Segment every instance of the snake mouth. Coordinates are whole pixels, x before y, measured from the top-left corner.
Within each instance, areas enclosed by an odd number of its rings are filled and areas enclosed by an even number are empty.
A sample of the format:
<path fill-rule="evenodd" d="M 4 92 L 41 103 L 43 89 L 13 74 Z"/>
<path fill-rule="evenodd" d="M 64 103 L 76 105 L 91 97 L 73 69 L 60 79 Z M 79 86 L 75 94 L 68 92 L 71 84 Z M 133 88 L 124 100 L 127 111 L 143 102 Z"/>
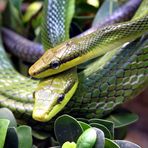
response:
<path fill-rule="evenodd" d="M 69 92 L 65 94 L 65 98 L 59 103 L 56 101 L 52 101 L 54 102 L 49 105 L 48 103 L 50 102 L 46 101 L 45 100 L 43 104 L 43 100 L 41 104 L 40 100 L 38 103 L 36 99 L 35 103 L 32 116 L 33 118 L 34 119 L 41 122 L 45 122 L 49 121 L 59 113 L 66 105 L 69 101 L 73 95 L 78 85 L 78 80 L 73 86 Z M 42 104 L 42 108 L 41 106 Z"/>
<path fill-rule="evenodd" d="M 64 103 L 60 103 L 62 104 L 57 104 L 51 108 L 50 109 L 50 110 L 45 109 L 47 108 L 41 108 L 35 107 L 33 110 L 33 114 L 32 115 L 33 119 L 34 119 L 41 122 L 47 122 L 51 120 L 59 111 L 63 109 L 63 107 L 67 104 Z"/>
<path fill-rule="evenodd" d="M 34 119 L 41 122 L 46 122 L 50 120 L 51 119 L 50 116 L 49 110 L 48 112 L 43 109 L 37 108 L 38 109 L 35 108 L 32 115 L 33 119 Z"/>

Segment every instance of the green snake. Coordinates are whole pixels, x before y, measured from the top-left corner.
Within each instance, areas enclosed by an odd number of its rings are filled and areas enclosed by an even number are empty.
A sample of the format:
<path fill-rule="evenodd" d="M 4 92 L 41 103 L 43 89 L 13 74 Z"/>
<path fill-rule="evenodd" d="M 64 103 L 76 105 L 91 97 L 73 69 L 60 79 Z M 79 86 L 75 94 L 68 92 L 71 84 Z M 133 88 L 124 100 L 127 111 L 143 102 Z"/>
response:
<path fill-rule="evenodd" d="M 31 41 L 19 35 L 11 30 L 7 28 L 2 28 L 2 34 L 3 40 L 6 46 L 8 51 L 12 53 L 14 55 L 18 57 L 22 60 L 26 62 L 33 63 L 36 61 L 43 55 L 44 51 L 43 47 L 42 45 Z M 141 0 L 130 0 L 125 4 L 117 9 L 117 10 L 113 12 L 113 14 L 105 18 L 105 21 L 101 22 L 95 21 L 95 22 L 91 28 L 77 36 L 77 37 L 86 35 L 87 34 L 96 30 L 96 28 L 100 28 L 103 26 L 107 25 L 121 22 L 130 20 L 137 9 L 141 2 Z M 142 10 L 142 14 L 141 12 L 140 15 L 144 15 L 144 12 L 147 10 Z M 16 30 L 15 30 L 16 32 L 18 31 Z"/>
<path fill-rule="evenodd" d="M 3 29 L 4 35 L 7 45 L 11 47 L 16 56 L 19 55 L 20 55 L 21 58 L 26 60 L 27 61 L 31 62 L 37 59 L 43 52 L 43 51 L 40 45 L 32 43 L 33 42 L 28 41 L 10 31 L 9 32 L 5 29 Z M 114 15 L 110 17 L 106 20 L 111 20 L 107 22 L 111 24 L 113 22 L 114 22 L 112 18 L 114 17 L 114 20 L 118 21 L 118 22 L 122 20 L 126 20 L 130 18 L 131 18 L 131 13 L 135 11 L 140 1 L 134 1 L 134 5 L 131 1 L 124 6 L 118 9 L 118 11 L 113 14 Z M 49 121 L 49 114 L 43 116 L 43 113 L 47 110 L 48 110 L 49 106 L 48 107 L 45 107 L 47 103 L 48 97 L 42 96 L 43 91 L 42 91 L 44 85 L 40 85 L 42 86 L 38 88 L 42 90 L 41 91 L 37 91 L 37 92 L 36 98 L 46 98 L 45 105 L 40 100 L 34 105 L 37 106 L 37 107 L 42 105 L 44 107 L 44 112 L 42 112 L 41 117 L 39 117 L 39 113 L 36 111 L 34 111 L 34 114 L 37 116 L 33 118 L 37 118 L 36 119 L 44 121 L 48 119 Z M 73 72 L 69 72 L 58 78 L 60 79 L 59 81 L 63 82 L 63 87 L 66 84 L 68 84 L 69 80 L 73 81 L 72 82 L 71 84 L 73 85 L 74 81 L 78 80 L 76 78 L 76 76 Z M 53 79 L 51 79 L 46 82 L 40 84 L 47 84 L 48 81 L 48 86 L 50 85 L 53 87 L 51 88 L 56 88 L 54 84 L 55 83 L 50 83 L 52 82 L 51 80 Z M 58 29 L 59 24 L 61 25 L 59 26 L 63 26 L 60 24 L 65 23 L 60 21 L 59 22 L 56 29 L 56 27 L 50 27 L 52 32 L 53 28 L 54 30 Z M 48 40 L 51 42 L 47 44 L 49 45 L 53 45 L 53 41 L 54 41 L 58 42 L 55 39 L 55 33 L 52 35 L 54 36 L 54 40 Z M 62 89 L 60 93 L 62 94 L 66 93 L 63 91 L 67 89 Z M 63 31 L 64 32 L 64 27 L 63 30 L 60 28 L 59 32 L 60 32 L 61 35 Z M 47 36 L 46 31 L 45 33 L 44 31 L 42 35 Z M 71 76 L 71 75 L 75 77 L 75 79 L 70 79 Z M 127 12 L 127 8 L 128 8 L 131 7 L 128 10 L 130 14 L 130 17 L 129 14 Z M 123 12 L 119 14 L 121 15 L 117 15 L 118 12 Z M 62 81 L 63 78 L 61 78 L 64 76 L 64 81 Z M 55 78 L 53 82 L 56 82 L 56 80 Z M 52 37 L 51 31 L 50 33 L 51 37 Z M 46 93 L 45 91 L 45 87 L 44 89 L 44 93 Z M 54 91 L 51 93 L 54 94 Z M 28 55 L 26 58 L 26 54 Z M 67 85 L 65 86 L 67 87 L 69 85 Z M 63 35 L 64 36 L 66 34 L 63 34 Z M 23 51 L 21 50 L 26 49 Z M 66 80 L 65 78 L 67 77 L 67 79 Z M 9 35 L 9 36 L 7 35 L 8 33 Z M 22 38 L 23 39 L 23 43 L 22 40 Z M 28 50 L 28 52 L 25 51 Z M 56 17 L 58 18 L 57 15 Z M 67 97 L 70 98 L 72 97 Z M 41 113 L 41 108 L 40 111 Z M 59 7 L 58 9 L 60 9 Z M 5 36 L 6 34 L 6 38 Z M 49 37 L 45 37 L 47 38 Z M 72 71 L 74 71 L 73 69 Z M 39 96 L 38 94 L 39 92 Z M 38 110 L 37 108 L 36 110 Z M 44 116 L 44 120 L 43 118 Z M 58 40 L 59 42 L 59 39 Z M 34 52 L 35 51 L 37 52 Z M 48 90 L 48 87 L 47 88 Z M 48 94 L 48 91 L 47 92 Z M 59 92 L 58 93 L 59 95 Z M 41 96 L 43 97 L 40 97 Z M 45 109 L 46 108 L 46 110 Z"/>
<path fill-rule="evenodd" d="M 70 100 L 66 107 L 64 108 L 64 112 L 76 114 L 81 114 L 89 117 L 101 116 L 107 113 L 112 110 L 115 106 L 120 104 L 126 100 L 130 96 L 134 95 L 141 86 L 144 88 L 145 85 L 147 73 L 145 72 L 146 64 L 143 64 L 146 60 L 147 47 L 143 46 L 143 48 L 139 52 L 139 47 L 135 47 L 135 50 L 129 50 L 129 47 L 125 50 L 118 51 L 113 49 L 110 56 L 104 55 L 100 60 L 96 62 L 95 66 L 91 65 L 85 70 L 79 74 L 79 86 L 74 96 Z M 2 96 L 1 101 L 2 106 L 7 106 L 13 110 L 17 110 L 20 112 L 31 114 L 33 106 L 33 96 L 31 95 L 37 86 L 38 82 L 34 80 L 28 79 L 19 75 L 13 68 L 7 58 L 2 48 L 1 49 L 1 69 L 4 73 L 3 72 L 1 76 L 2 78 L 0 82 L 2 90 L 1 91 Z M 148 30 L 147 17 L 139 20 L 126 23 L 122 23 L 121 26 L 123 25 L 133 27 L 131 26 L 135 25 L 144 29 L 142 34 L 142 31 L 136 32 L 136 29 L 130 28 L 136 34 L 131 34 L 130 39 L 125 36 L 122 36 L 123 40 L 125 38 L 124 42 L 118 44 L 118 46 L 123 44 L 125 42 L 131 40 L 141 35 Z M 134 75 L 131 71 L 131 64 L 139 72 Z M 133 62 L 138 59 L 139 59 L 141 68 L 137 66 L 139 63 L 133 64 Z M 11 81 L 12 77 L 16 76 L 15 83 Z M 112 42 L 118 40 L 119 43 L 118 37 L 109 41 Z M 121 88 L 121 84 L 123 87 L 123 84 L 127 84 L 127 88 Z M 113 54 L 114 55 L 115 64 L 113 65 L 112 59 Z M 133 81 L 133 88 L 131 89 L 130 81 Z M 103 30 L 95 31 L 96 35 Z M 19 101 L 10 100 L 6 97 L 8 97 Z M 122 56 L 125 54 L 127 58 L 122 58 Z M 50 80 L 47 79 L 47 83 L 50 84 Z M 115 62 L 120 60 L 122 62 L 117 63 Z M 117 64 L 118 64 L 122 67 L 116 67 Z M 58 78 L 58 76 L 52 78 L 54 79 Z M 10 101 L 4 102 L 5 99 Z M 126 71 L 126 75 L 122 74 Z M 145 26 L 140 26 L 145 23 Z M 89 37 L 88 36 L 83 38 L 85 39 Z M 46 99 L 45 102 L 43 105 L 46 105 Z M 67 46 L 71 45 L 66 43 Z M 87 115 L 84 114 L 88 111 Z M 139 58 L 142 55 L 143 58 Z M 108 73 L 104 76 L 104 73 Z M 42 82 L 46 84 L 46 81 Z M 98 85 L 102 83 L 104 85 Z M 105 101 L 100 99 L 104 99 L 105 97 Z M 121 55 L 122 51 L 124 54 Z M 90 33 L 90 38 L 92 35 Z M 121 56 L 116 56 L 119 54 Z M 117 87 L 119 89 L 114 89 Z M 134 56 L 131 55 L 134 53 Z"/>

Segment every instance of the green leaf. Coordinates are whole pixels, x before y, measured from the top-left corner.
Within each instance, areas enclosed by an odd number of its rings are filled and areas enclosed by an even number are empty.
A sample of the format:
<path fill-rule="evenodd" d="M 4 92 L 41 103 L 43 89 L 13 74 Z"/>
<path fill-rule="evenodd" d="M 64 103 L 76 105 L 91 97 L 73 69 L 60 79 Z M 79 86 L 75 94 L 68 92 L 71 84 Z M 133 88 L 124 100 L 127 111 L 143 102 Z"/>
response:
<path fill-rule="evenodd" d="M 9 127 L 17 127 L 16 119 L 15 118 L 12 112 L 10 112 L 12 111 L 6 108 L 1 108 L 0 111 L 0 119 L 8 119 L 10 122 Z"/>
<path fill-rule="evenodd" d="M 113 138 L 110 132 L 104 125 L 96 123 L 91 123 L 89 124 L 93 127 L 95 127 L 103 131 L 106 138 L 113 139 Z"/>
<path fill-rule="evenodd" d="M 115 140 L 115 144 L 116 142 L 120 147 L 121 148 L 140 148 L 140 146 L 136 144 L 129 141 L 123 140 Z"/>
<path fill-rule="evenodd" d="M 40 40 L 39 40 L 41 43 L 41 36 L 40 31 L 43 17 L 42 19 L 42 12 L 39 12 L 37 16 L 36 17 L 32 19 L 32 26 L 34 29 L 34 31 L 37 37 L 38 34 L 39 36 L 40 34 L 39 38 L 40 36 Z"/>
<path fill-rule="evenodd" d="M 3 148 L 4 145 L 7 132 L 7 131 L 10 121 L 6 119 L 0 119 L 0 148 Z"/>
<path fill-rule="evenodd" d="M 76 148 L 76 143 L 74 142 L 70 142 L 69 141 L 65 142 L 62 146 L 62 148 Z"/>
<path fill-rule="evenodd" d="M 17 132 L 15 127 L 10 127 L 12 128 L 8 128 L 7 134 L 5 142 L 5 144 L 4 148 L 10 148 L 11 145 L 11 148 L 18 148 L 19 143 L 18 140 Z"/>
<path fill-rule="evenodd" d="M 20 11 L 21 5 L 23 0 L 11 0 L 13 4 L 18 10 L 19 11 Z"/>
<path fill-rule="evenodd" d="M 95 131 L 96 129 L 97 137 L 95 145 L 95 148 L 104 148 L 105 143 L 105 139 L 103 131 L 99 129 L 94 127 Z"/>
<path fill-rule="evenodd" d="M 37 1 L 38 2 L 32 2 L 34 3 L 30 4 L 25 13 L 23 17 L 23 21 L 26 22 L 28 22 L 34 15 L 38 13 L 38 12 L 41 8 L 42 7 L 42 3 Z"/>
<path fill-rule="evenodd" d="M 83 129 L 83 131 L 84 131 L 89 128 L 90 128 L 92 127 L 88 124 L 84 122 L 80 121 L 79 122 L 80 124 Z"/>
<path fill-rule="evenodd" d="M 110 121 L 114 123 L 116 129 L 117 128 L 121 128 L 121 127 L 129 125 L 137 121 L 138 119 L 138 115 L 137 115 L 133 113 L 127 112 L 129 111 L 125 111 L 123 112 L 119 111 L 115 113 L 110 115 L 109 117 L 105 118 L 105 119 Z"/>
<path fill-rule="evenodd" d="M 129 127 L 125 126 L 120 128 L 115 128 L 114 140 L 115 139 L 124 139 L 127 133 L 127 128 Z"/>
<path fill-rule="evenodd" d="M 92 26 L 95 26 L 102 21 L 107 17 L 113 13 L 118 7 L 118 5 L 117 1 L 111 0 L 105 0 L 101 7 L 98 11 L 93 21 Z"/>
<path fill-rule="evenodd" d="M 86 130 L 85 130 L 82 135 L 81 135 L 77 141 L 77 148 L 92 148 L 95 144 L 97 138 L 97 134 L 95 129 L 91 128 L 90 128 Z"/>
<path fill-rule="evenodd" d="M 90 123 L 88 121 L 88 119 L 84 118 L 76 118 L 76 120 L 81 121 L 86 123 Z"/>
<path fill-rule="evenodd" d="M 93 13 L 94 15 L 97 11 L 97 8 L 93 6 L 86 3 L 82 3 L 78 5 L 76 5 L 76 10 L 74 18 L 77 18 L 77 16 L 83 16 L 87 14 L 85 13 L 89 14 L 93 15 L 91 14 Z M 92 13 L 90 13 L 90 12 L 91 12 Z"/>
<path fill-rule="evenodd" d="M 89 123 L 96 123 L 104 125 L 110 132 L 113 138 L 114 136 L 114 123 L 110 121 L 106 120 L 93 118 L 94 119 L 91 119 L 90 118 Z"/>
<path fill-rule="evenodd" d="M 24 126 L 20 126 L 17 128 L 17 132 L 19 141 L 19 148 L 31 148 L 32 146 L 32 132 L 30 127 L 28 126 L 22 125 Z"/>
<path fill-rule="evenodd" d="M 68 115 L 63 115 L 59 117 L 58 117 L 55 122 L 54 127 L 55 134 L 57 139 L 61 146 L 62 145 L 67 141 L 72 141 L 76 142 L 79 136 L 82 134 L 83 130 L 79 122 L 74 118 Z"/>
<path fill-rule="evenodd" d="M 40 131 L 32 130 L 32 133 L 33 137 L 37 138 L 35 139 L 43 140 L 47 139 L 50 135 L 50 134 Z"/>
<path fill-rule="evenodd" d="M 20 14 L 16 7 L 14 5 L 12 1 L 10 0 L 8 0 L 8 1 L 5 11 L 3 13 L 3 18 L 2 22 L 3 20 L 3 25 L 16 31 L 17 32 L 21 33 L 22 35 L 22 30 L 23 26 L 20 16 Z"/>
<path fill-rule="evenodd" d="M 115 142 L 109 139 L 105 138 L 105 147 L 103 148 L 120 148 Z"/>

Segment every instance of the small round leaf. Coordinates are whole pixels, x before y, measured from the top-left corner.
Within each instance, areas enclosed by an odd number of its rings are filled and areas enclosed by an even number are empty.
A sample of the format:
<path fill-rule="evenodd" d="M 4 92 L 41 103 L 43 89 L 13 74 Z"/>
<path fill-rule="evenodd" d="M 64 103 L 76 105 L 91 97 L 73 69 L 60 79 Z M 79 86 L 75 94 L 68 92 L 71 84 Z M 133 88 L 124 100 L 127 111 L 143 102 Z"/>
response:
<path fill-rule="evenodd" d="M 17 127 L 17 123 L 15 118 L 12 112 L 10 112 L 12 111 L 6 108 L 1 108 L 0 111 L 0 119 L 8 119 L 10 122 L 9 127 Z"/>
<path fill-rule="evenodd" d="M 75 142 L 77 141 L 78 137 L 82 134 L 83 130 L 79 122 L 74 118 L 68 115 L 63 115 L 59 117 L 58 117 L 55 122 L 54 127 L 55 134 L 57 139 L 61 146 L 62 145 L 66 142 L 66 141 Z"/>
<path fill-rule="evenodd" d="M 28 126 L 22 125 L 24 126 L 20 126 L 17 128 L 17 132 L 19 141 L 19 148 L 31 148 L 32 146 L 32 131 L 30 127 Z"/>
<path fill-rule="evenodd" d="M 85 130 L 81 136 L 79 138 L 77 142 L 77 148 L 92 148 L 95 144 L 97 138 L 97 134 L 95 129 L 91 128 L 90 128 L 86 130 Z"/>

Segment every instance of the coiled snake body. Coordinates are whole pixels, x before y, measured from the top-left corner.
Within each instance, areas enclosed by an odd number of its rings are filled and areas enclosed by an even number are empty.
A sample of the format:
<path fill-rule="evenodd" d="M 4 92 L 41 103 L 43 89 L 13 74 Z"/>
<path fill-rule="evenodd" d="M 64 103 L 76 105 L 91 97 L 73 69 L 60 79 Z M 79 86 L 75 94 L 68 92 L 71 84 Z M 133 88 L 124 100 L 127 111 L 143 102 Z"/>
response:
<path fill-rule="evenodd" d="M 148 80 L 147 77 L 147 63 L 148 51 L 146 43 L 147 43 L 147 40 L 141 41 L 142 46 L 137 42 L 132 43 L 124 48 L 119 50 L 114 48 L 120 47 L 125 42 L 133 40 L 148 31 L 148 16 L 144 17 L 144 18 L 114 26 L 110 26 L 104 29 L 95 32 L 79 39 L 72 39 L 72 42 L 63 43 L 62 47 L 71 47 L 66 52 L 72 52 L 71 56 L 67 56 L 66 53 L 64 58 L 62 57 L 66 62 L 70 59 L 74 58 L 78 56 L 83 57 L 85 53 L 88 53 L 94 50 L 97 55 L 101 54 L 105 54 L 107 52 L 100 50 L 101 48 L 108 50 L 115 49 L 103 56 L 102 58 L 91 65 L 85 70 L 79 73 L 79 85 L 74 96 L 70 100 L 64 109 L 61 113 L 69 113 L 76 116 L 78 115 L 89 118 L 94 117 L 100 117 L 105 114 L 111 111 L 115 107 L 120 104 L 137 94 L 139 90 L 145 89 Z M 33 107 L 34 100 L 32 95 L 39 82 L 22 76 L 17 73 L 13 68 L 1 46 L 0 51 L 1 52 L 0 59 L 0 69 L 2 73 L 0 75 L 0 102 L 1 106 L 6 106 L 10 108 L 14 111 L 31 115 Z M 40 68 L 39 72 L 44 72 L 45 69 L 49 68 L 50 60 L 48 64 L 43 58 L 37 63 L 40 63 L 40 61 L 44 61 L 45 66 L 41 65 L 33 66 L 33 70 L 37 70 L 32 74 L 37 74 Z M 46 52 L 54 51 L 60 48 L 56 48 L 62 46 L 60 45 Z M 47 76 L 47 73 L 38 75 L 42 77 Z M 72 50 L 72 46 L 79 50 Z M 100 49 L 96 48 L 100 45 Z M 15 75 L 15 79 L 11 80 Z M 99 50 L 102 51 L 98 54 Z M 95 56 L 93 54 L 91 58 Z M 45 101 L 44 106 L 46 103 L 46 99 Z M 45 52 L 44 58 L 46 56 Z"/>

